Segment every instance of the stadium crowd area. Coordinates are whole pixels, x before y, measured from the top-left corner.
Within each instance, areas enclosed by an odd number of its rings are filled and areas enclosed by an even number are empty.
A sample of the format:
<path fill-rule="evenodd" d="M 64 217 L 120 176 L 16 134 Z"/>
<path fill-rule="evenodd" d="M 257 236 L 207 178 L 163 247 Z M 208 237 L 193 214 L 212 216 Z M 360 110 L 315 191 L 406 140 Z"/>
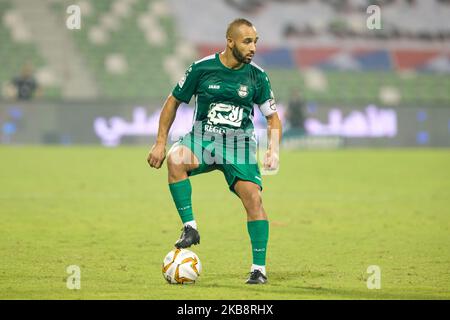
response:
<path fill-rule="evenodd" d="M 255 23 L 261 36 L 260 48 L 254 60 L 269 73 L 278 100 L 287 102 L 293 89 L 300 91 L 305 99 L 320 103 L 344 103 L 358 105 L 369 103 L 397 104 L 450 105 L 450 23 L 450 0 L 417 1 L 413 0 L 345 0 L 322 1 L 304 0 L 223 0 L 215 1 L 193 0 L 180 2 L 173 0 L 117 0 L 105 1 L 83 0 L 75 1 L 81 8 L 82 20 L 81 30 L 65 29 L 66 9 L 73 1 L 61 0 L 46 0 L 28 3 L 27 9 L 23 4 L 25 0 L 0 0 L 0 56 L 3 66 L 0 70 L 1 99 L 9 99 L 14 93 L 10 80 L 18 75 L 24 64 L 31 63 L 38 83 L 43 87 L 43 99 L 138 99 L 160 103 L 193 60 L 221 49 L 224 44 L 224 29 L 231 18 L 244 15 Z M 366 28 L 367 5 L 378 4 L 381 9 L 382 27 L 379 31 Z M 64 45 L 56 44 L 48 51 L 49 38 L 64 39 Z M 82 86 L 84 79 L 92 79 L 90 96 Z M 192 19 L 200 7 L 209 14 Z M 49 32 L 37 32 L 41 26 Z M 76 71 L 68 68 L 76 62 Z"/>

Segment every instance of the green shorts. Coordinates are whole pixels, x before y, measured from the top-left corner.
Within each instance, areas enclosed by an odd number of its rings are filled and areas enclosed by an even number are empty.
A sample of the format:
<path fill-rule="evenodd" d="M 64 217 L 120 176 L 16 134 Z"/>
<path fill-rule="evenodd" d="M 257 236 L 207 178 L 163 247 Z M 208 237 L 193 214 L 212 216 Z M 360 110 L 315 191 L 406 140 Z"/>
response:
<path fill-rule="evenodd" d="M 230 190 L 236 194 L 234 187 L 235 183 L 239 180 L 250 181 L 258 185 L 262 191 L 262 181 L 260 172 L 256 157 L 257 146 L 256 140 L 249 137 L 229 137 L 206 135 L 202 137 L 195 137 L 193 133 L 188 133 L 177 142 L 181 145 L 185 146 L 193 152 L 199 161 L 199 167 L 187 173 L 191 176 L 209 172 L 217 169 L 223 172 Z"/>

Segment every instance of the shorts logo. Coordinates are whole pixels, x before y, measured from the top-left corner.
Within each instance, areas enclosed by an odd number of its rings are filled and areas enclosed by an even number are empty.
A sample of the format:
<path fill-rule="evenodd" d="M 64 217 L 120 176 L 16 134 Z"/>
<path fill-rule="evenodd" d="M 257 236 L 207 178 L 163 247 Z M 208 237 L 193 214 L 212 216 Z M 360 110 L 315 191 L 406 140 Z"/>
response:
<path fill-rule="evenodd" d="M 227 125 L 239 128 L 241 125 L 243 117 L 243 108 L 231 105 L 220 103 L 216 104 L 214 103 L 210 105 L 210 109 L 207 116 L 209 124 L 218 125 Z"/>
<path fill-rule="evenodd" d="M 240 88 L 238 90 L 238 95 L 242 98 L 243 98 L 247 97 L 248 93 L 248 86 L 244 85 L 240 85 Z"/>

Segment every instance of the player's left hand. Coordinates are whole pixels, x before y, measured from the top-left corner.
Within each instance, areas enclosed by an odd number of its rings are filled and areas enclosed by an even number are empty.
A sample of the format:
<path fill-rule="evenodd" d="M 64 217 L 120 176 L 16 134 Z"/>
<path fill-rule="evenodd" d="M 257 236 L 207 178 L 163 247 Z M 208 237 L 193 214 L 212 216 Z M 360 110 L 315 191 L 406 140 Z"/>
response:
<path fill-rule="evenodd" d="M 279 157 L 278 153 L 270 149 L 268 149 L 265 154 L 264 159 L 264 164 L 263 162 L 264 168 L 264 169 L 269 170 L 277 170 L 279 165 Z"/>

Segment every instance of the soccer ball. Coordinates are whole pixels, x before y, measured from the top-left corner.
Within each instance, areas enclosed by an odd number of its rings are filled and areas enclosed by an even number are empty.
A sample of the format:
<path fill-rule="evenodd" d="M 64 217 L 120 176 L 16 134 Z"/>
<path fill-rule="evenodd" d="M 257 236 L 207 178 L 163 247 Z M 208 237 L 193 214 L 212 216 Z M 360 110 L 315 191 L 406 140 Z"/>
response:
<path fill-rule="evenodd" d="M 201 270 L 201 264 L 200 260 L 197 255 L 193 252 L 189 250 L 185 249 L 174 249 L 168 253 L 164 259 L 162 267 L 162 272 L 165 279 L 171 284 L 194 284 L 200 274 Z"/>

